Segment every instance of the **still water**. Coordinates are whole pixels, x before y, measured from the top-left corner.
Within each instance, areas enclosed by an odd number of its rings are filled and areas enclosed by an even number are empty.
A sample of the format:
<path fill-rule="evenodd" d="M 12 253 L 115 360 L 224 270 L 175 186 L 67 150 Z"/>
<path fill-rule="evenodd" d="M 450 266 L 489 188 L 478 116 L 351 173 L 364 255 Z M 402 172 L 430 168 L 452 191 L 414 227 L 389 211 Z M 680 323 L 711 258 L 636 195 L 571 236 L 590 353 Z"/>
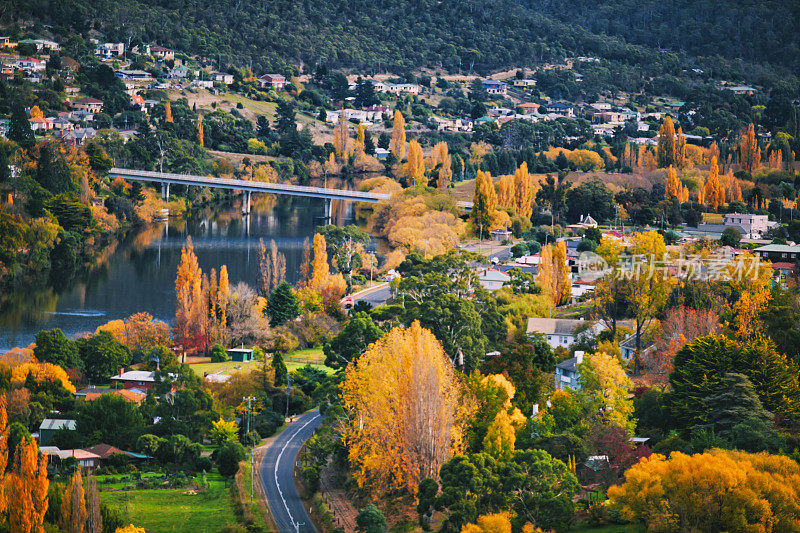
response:
<path fill-rule="evenodd" d="M 61 328 L 68 337 L 83 332 L 93 332 L 99 325 L 145 311 L 162 320 L 170 322 L 174 315 L 174 283 L 181 250 L 187 236 L 191 236 L 200 267 L 207 273 L 226 263 L 231 286 L 241 281 L 254 285 L 258 268 L 259 242 L 262 238 L 268 248 L 272 239 L 286 258 L 286 280 L 295 283 L 302 260 L 304 239 L 312 237 L 317 226 L 324 223 L 324 200 L 283 196 L 254 195 L 251 216 L 243 217 L 237 204 L 194 213 L 153 226 L 106 250 L 94 272 L 61 292 L 48 288 L 13 295 L 10 304 L 0 312 L 0 354 L 16 346 L 28 346 L 41 329 Z M 334 200 L 332 207 L 332 223 L 343 224 L 353 220 L 353 204 Z"/>

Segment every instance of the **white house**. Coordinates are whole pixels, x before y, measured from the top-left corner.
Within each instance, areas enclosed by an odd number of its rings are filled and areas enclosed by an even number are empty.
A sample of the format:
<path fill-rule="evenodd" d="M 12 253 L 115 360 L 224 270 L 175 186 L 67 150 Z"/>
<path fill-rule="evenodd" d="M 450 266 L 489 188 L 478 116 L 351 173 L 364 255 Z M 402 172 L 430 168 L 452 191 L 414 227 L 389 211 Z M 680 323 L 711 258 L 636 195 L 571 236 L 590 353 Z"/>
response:
<path fill-rule="evenodd" d="M 744 230 L 742 237 L 759 237 L 764 233 L 770 229 L 772 225 L 770 223 L 767 215 L 731 213 L 730 213 L 725 215 L 723 225 L 726 227 L 737 227 Z"/>
<path fill-rule="evenodd" d="M 575 319 L 539 318 L 529 318 L 526 331 L 528 335 L 536 333 L 543 334 L 552 348 L 563 347 L 567 348 L 577 341 L 586 337 L 594 336 L 601 332 L 605 328 L 602 323 Z"/>
<path fill-rule="evenodd" d="M 575 356 L 562 362 L 557 364 L 555 368 L 555 385 L 557 389 L 562 390 L 567 389 L 580 390 L 581 388 L 579 381 L 580 372 L 578 371 L 577 366 L 583 363 L 584 351 L 576 351 Z"/>
<path fill-rule="evenodd" d="M 120 56 L 124 55 L 125 47 L 124 43 L 102 43 L 98 44 L 95 50 L 95 55 L 100 56 L 105 59 L 109 59 L 115 56 Z"/>
<path fill-rule="evenodd" d="M 28 57 L 30 58 L 22 58 L 17 61 L 17 68 L 27 71 L 32 72 L 37 72 L 44 71 L 46 67 L 46 61 L 38 59 Z"/>
<path fill-rule="evenodd" d="M 260 88 L 270 88 L 277 91 L 283 90 L 286 86 L 288 82 L 284 76 L 280 74 L 264 74 L 257 79 L 256 82 Z"/>
<path fill-rule="evenodd" d="M 232 74 L 219 72 L 216 72 L 211 74 L 212 79 L 216 82 L 224 83 L 224 84 L 228 85 L 232 84 L 234 80 L 234 76 Z"/>
<path fill-rule="evenodd" d="M 481 269 L 477 271 L 477 278 L 482 287 L 490 291 L 499 289 L 512 278 L 507 273 L 496 269 L 489 268 L 487 269 Z"/>
<path fill-rule="evenodd" d="M 173 60 L 175 55 L 174 51 L 168 48 L 163 47 L 155 45 L 150 47 L 150 52 L 153 57 L 164 60 Z"/>
<path fill-rule="evenodd" d="M 482 82 L 483 87 L 486 92 L 491 95 L 506 95 L 508 86 L 505 82 L 502 82 L 497 80 L 487 79 Z"/>
<path fill-rule="evenodd" d="M 527 78 L 528 79 L 515 79 L 513 83 L 514 87 L 519 87 L 524 88 L 531 87 L 536 85 L 536 80 Z"/>

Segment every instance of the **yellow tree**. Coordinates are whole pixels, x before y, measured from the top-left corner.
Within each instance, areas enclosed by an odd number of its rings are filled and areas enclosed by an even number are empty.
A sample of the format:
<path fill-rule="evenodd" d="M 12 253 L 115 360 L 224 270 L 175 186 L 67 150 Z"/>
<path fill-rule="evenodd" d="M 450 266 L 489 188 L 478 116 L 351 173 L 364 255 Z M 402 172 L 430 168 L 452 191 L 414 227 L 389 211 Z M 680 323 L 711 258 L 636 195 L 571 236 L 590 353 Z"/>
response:
<path fill-rule="evenodd" d="M 556 274 L 553 267 L 553 251 L 551 245 L 547 245 L 541 248 L 539 261 L 537 281 L 545 294 L 550 296 L 551 300 L 555 301 L 554 288 Z"/>
<path fill-rule="evenodd" d="M 206 326 L 208 314 L 202 287 L 202 271 L 193 250 L 191 238 L 187 236 L 187 240 L 181 252 L 181 258 L 178 268 L 175 285 L 176 293 L 176 311 L 174 324 L 175 338 L 187 349 L 199 349 L 205 347 Z"/>
<path fill-rule="evenodd" d="M 664 119 L 660 128 L 657 149 L 657 161 L 658 167 L 665 167 L 676 164 L 676 148 L 675 129 L 671 118 L 667 115 Z"/>
<path fill-rule="evenodd" d="M 352 364 L 348 366 L 341 388 L 343 406 L 351 414 L 343 435 L 358 486 L 370 488 L 375 495 L 394 490 L 403 490 L 415 495 L 420 480 L 426 477 L 437 478 L 441 466 L 460 449 L 462 440 L 460 404 L 461 392 L 452 364 L 434 335 L 415 320 L 408 329 L 396 328 L 372 345 Z"/>
<path fill-rule="evenodd" d="M 504 175 L 499 178 L 496 186 L 497 198 L 497 202 L 498 206 L 514 209 L 515 202 L 514 193 L 515 195 L 514 186 L 514 175 Z"/>
<path fill-rule="evenodd" d="M 83 482 L 80 469 L 76 469 L 62 496 L 61 511 L 61 528 L 68 533 L 83 533 L 85 523 L 88 517 L 85 501 Z"/>
<path fill-rule="evenodd" d="M 717 211 L 720 206 L 724 205 L 725 201 L 725 192 L 723 187 L 721 186 L 719 176 L 719 170 L 716 158 L 711 159 L 709 174 L 704 187 L 703 197 L 707 206 L 714 211 Z"/>
<path fill-rule="evenodd" d="M 356 140 L 358 145 L 362 151 L 365 149 L 365 139 L 366 129 L 363 123 L 359 123 L 357 130 L 357 136 Z"/>
<path fill-rule="evenodd" d="M 327 245 L 325 237 L 322 234 L 316 233 L 313 239 L 313 261 L 311 269 L 311 278 L 309 286 L 313 291 L 318 292 L 327 284 L 330 276 L 330 272 L 327 253 Z"/>
<path fill-rule="evenodd" d="M 571 281 L 567 257 L 566 246 L 565 241 L 560 241 L 555 245 L 553 253 L 553 273 L 554 271 L 553 300 L 555 305 L 562 305 L 568 303 L 571 298 Z"/>
<path fill-rule="evenodd" d="M 497 197 L 491 175 L 487 172 L 479 170 L 475 180 L 475 190 L 473 200 L 472 216 L 474 229 L 479 232 L 485 235 L 492 227 L 496 217 L 495 213 L 497 205 Z"/>
<path fill-rule="evenodd" d="M 613 425 L 624 429 L 632 435 L 635 428 L 635 421 L 630 418 L 633 413 L 633 402 L 628 398 L 632 385 L 617 357 L 602 353 L 597 353 L 585 357 L 583 362 L 578 365 L 580 376 L 581 391 L 585 394 L 591 409 L 591 415 L 600 423 L 604 425 Z"/>
<path fill-rule="evenodd" d="M 115 533 L 146 533 L 145 529 L 133 525 L 132 523 L 127 526 L 116 529 Z"/>
<path fill-rule="evenodd" d="M 171 102 L 167 100 L 164 104 L 165 114 L 165 122 L 169 123 L 173 123 L 173 120 L 171 108 Z"/>
<path fill-rule="evenodd" d="M 222 264 L 220 271 L 217 302 L 219 317 L 219 325 L 222 332 L 224 332 L 227 327 L 227 309 L 230 298 L 230 290 L 227 266 Z"/>
<path fill-rule="evenodd" d="M 461 529 L 461 533 L 512 533 L 512 526 L 507 513 L 497 513 L 479 516 L 475 524 L 471 523 L 467 524 Z"/>
<path fill-rule="evenodd" d="M 30 110 L 30 118 L 43 118 L 43 113 L 39 107 L 40 106 L 34 105 Z"/>
<path fill-rule="evenodd" d="M 679 168 L 685 168 L 686 164 L 686 139 L 682 131 L 682 127 L 678 127 L 676 132 L 675 153 L 675 159 L 674 164 Z"/>
<path fill-rule="evenodd" d="M 448 150 L 448 146 L 446 142 L 442 141 L 435 145 L 431 156 L 431 170 L 436 170 L 438 166 L 437 181 L 437 187 L 440 189 L 447 189 L 452 177 L 452 162 Z"/>
<path fill-rule="evenodd" d="M 504 391 L 505 401 L 489 426 L 483 442 L 483 447 L 485 451 L 500 461 L 506 461 L 511 458 L 515 450 L 516 430 L 524 424 L 527 419 L 518 408 L 514 407 L 511 401 L 515 395 L 515 387 L 503 374 L 494 374 L 483 377 L 482 382 L 483 387 L 490 387 Z"/>
<path fill-rule="evenodd" d="M 204 133 L 203 118 L 202 114 L 198 116 L 197 131 L 197 137 L 198 143 L 202 146 L 204 146 Z"/>
<path fill-rule="evenodd" d="M 424 182 L 425 172 L 424 158 L 421 146 L 417 140 L 414 139 L 409 142 L 408 157 L 407 163 L 404 166 L 404 175 L 416 185 L 419 183 Z"/>
<path fill-rule="evenodd" d="M 534 195 L 534 191 L 533 180 L 529 173 L 527 163 L 523 161 L 519 168 L 515 171 L 514 178 L 514 206 L 518 215 L 523 218 L 530 218 L 532 211 L 532 203 Z"/>
<path fill-rule="evenodd" d="M 753 123 L 750 123 L 747 128 L 746 133 L 741 137 L 739 145 L 739 164 L 742 169 L 751 174 L 760 167 L 761 159 L 761 155 L 757 140 Z"/>
<path fill-rule="evenodd" d="M 738 299 L 726 305 L 724 310 L 725 324 L 733 330 L 738 338 L 746 340 L 763 333 L 764 324 L 760 318 L 765 310 L 771 298 L 772 270 L 769 262 L 763 262 L 755 255 L 748 253 L 741 253 L 726 266 L 726 272 L 731 292 L 739 295 Z"/>
<path fill-rule="evenodd" d="M 334 131 L 334 141 L 333 143 L 336 156 L 341 158 L 345 158 L 349 155 L 348 148 L 348 144 L 349 136 L 348 132 L 347 121 L 345 118 L 343 110 L 340 110 L 339 120 Z"/>
<path fill-rule="evenodd" d="M 665 189 L 665 193 L 667 197 L 675 197 L 680 201 L 682 194 L 682 184 L 677 177 L 677 173 L 672 165 L 670 165 L 668 171 L 667 180 Z"/>
<path fill-rule="evenodd" d="M 394 122 L 392 136 L 390 144 L 390 152 L 393 153 L 399 162 L 406 156 L 406 144 L 405 121 L 403 115 L 399 110 L 395 110 L 394 117 Z"/>

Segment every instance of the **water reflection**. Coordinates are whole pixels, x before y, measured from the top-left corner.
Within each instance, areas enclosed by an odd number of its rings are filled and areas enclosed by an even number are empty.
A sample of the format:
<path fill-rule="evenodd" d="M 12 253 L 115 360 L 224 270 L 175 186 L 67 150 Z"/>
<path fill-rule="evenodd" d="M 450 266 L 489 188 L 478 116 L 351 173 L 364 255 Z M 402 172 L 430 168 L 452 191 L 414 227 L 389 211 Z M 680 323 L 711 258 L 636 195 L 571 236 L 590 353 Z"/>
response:
<path fill-rule="evenodd" d="M 279 250 L 286 255 L 288 281 L 294 282 L 300 267 L 304 238 L 312 236 L 316 226 L 322 223 L 325 207 L 323 200 L 273 195 L 253 195 L 251 215 L 243 218 L 239 204 L 216 206 L 153 226 L 104 251 L 91 275 L 67 288 L 48 288 L 11 295 L 9 303 L 0 315 L 0 353 L 16 346 L 27 346 L 40 329 L 61 328 L 68 335 L 92 330 L 110 320 L 123 318 L 140 311 L 146 311 L 160 319 L 170 321 L 174 314 L 174 282 L 181 249 L 187 236 L 191 234 L 200 266 L 205 272 L 226 263 L 231 284 L 243 281 L 253 284 L 256 278 L 259 239 L 275 240 Z M 333 223 L 342 224 L 352 220 L 354 204 L 334 200 L 331 211 Z"/>

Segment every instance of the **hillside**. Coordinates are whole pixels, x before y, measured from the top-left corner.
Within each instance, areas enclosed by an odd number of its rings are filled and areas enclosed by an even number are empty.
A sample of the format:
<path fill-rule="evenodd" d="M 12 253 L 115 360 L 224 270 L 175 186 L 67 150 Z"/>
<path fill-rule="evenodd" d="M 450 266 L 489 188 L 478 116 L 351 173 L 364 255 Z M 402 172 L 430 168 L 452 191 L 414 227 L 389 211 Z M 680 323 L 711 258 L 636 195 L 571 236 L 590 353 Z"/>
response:
<path fill-rule="evenodd" d="M 277 1 L 237 0 L 17 0 L 16 16 L 36 18 L 53 25 L 56 33 L 102 29 L 110 39 L 125 41 L 151 41 L 218 60 L 224 65 L 252 65 L 254 71 L 274 70 L 286 71 L 288 66 L 303 63 L 400 72 L 426 66 L 486 70 L 504 67 L 533 66 L 541 62 L 568 56 L 593 55 L 640 67 L 646 76 L 675 73 L 676 56 L 661 49 L 734 59 L 742 56 L 750 65 L 708 60 L 719 71 L 734 66 L 752 73 L 757 63 L 769 62 L 775 66 L 791 68 L 798 65 L 797 9 L 783 8 L 777 18 L 773 0 L 750 2 L 741 7 L 732 1 L 698 3 L 673 0 L 666 2 L 646 1 L 644 10 L 639 2 L 568 2 L 560 0 L 440 0 L 355 0 L 344 2 L 329 0 Z"/>

